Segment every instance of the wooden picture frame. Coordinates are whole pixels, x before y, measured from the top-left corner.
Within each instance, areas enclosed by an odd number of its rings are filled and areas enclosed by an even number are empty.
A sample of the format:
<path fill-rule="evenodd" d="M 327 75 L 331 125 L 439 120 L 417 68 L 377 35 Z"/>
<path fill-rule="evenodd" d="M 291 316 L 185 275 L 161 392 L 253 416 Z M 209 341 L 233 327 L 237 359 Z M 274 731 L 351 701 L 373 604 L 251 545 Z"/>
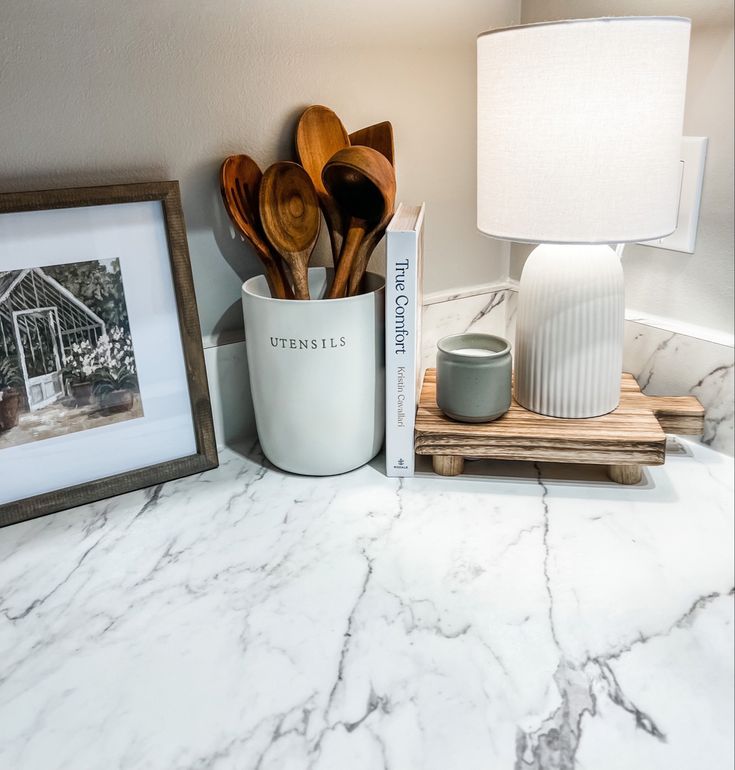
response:
<path fill-rule="evenodd" d="M 147 183 L 0 194 L 0 225 L 4 224 L 2 215 L 59 210 L 75 210 L 85 208 L 75 217 L 89 217 L 88 207 L 116 206 L 125 204 L 160 203 L 165 239 L 159 233 L 155 241 L 163 263 L 167 246 L 169 267 L 157 266 L 162 286 L 169 275 L 173 290 L 170 301 L 170 308 L 175 304 L 175 316 L 164 319 L 170 332 L 178 324 L 182 350 L 175 350 L 170 354 L 179 358 L 178 368 L 169 370 L 183 373 L 185 380 L 178 389 L 181 407 L 177 418 L 188 438 L 180 445 L 191 447 L 182 456 L 56 489 L 50 489 L 15 500 L 2 498 L 3 475 L 9 480 L 16 463 L 29 463 L 28 457 L 33 451 L 30 447 L 51 442 L 28 439 L 22 449 L 27 459 L 17 460 L 18 452 L 4 462 L 2 446 L 0 442 L 0 527 L 12 524 L 218 467 L 218 461 L 199 322 L 178 182 L 173 180 Z M 92 320 L 85 327 L 78 324 L 69 332 L 53 327 L 52 320 L 58 322 L 58 310 L 51 306 L 53 302 L 42 299 L 36 302 L 38 309 L 29 311 L 16 310 L 13 316 L 16 326 L 14 361 L 26 358 L 17 322 L 22 313 L 35 313 L 34 319 L 45 334 L 43 312 L 47 313 L 58 368 L 59 346 L 69 345 L 79 329 L 91 329 L 96 322 Z M 6 290 L 13 280 L 17 282 L 20 269 L 11 274 L 8 254 L 15 248 L 7 247 L 3 256 L 3 235 L 13 225 L 8 225 L 4 230 L 0 226 L 0 278 L 5 275 Z M 64 441 L 73 433 L 77 447 L 89 434 L 95 434 L 94 441 L 100 442 L 100 431 L 74 427 L 61 434 L 55 434 L 50 441 Z M 131 420 L 121 428 L 128 431 L 131 425 L 144 422 L 143 406 L 145 402 L 142 386 L 136 379 L 137 394 L 143 420 Z M 26 274 L 35 271 L 31 278 L 36 289 L 44 276 L 40 265 L 26 268 Z M 50 278 L 40 287 L 42 292 L 49 292 L 55 281 Z M 122 209 L 98 211 L 99 216 L 114 217 L 114 212 Z M 159 215 L 147 206 L 144 210 L 151 221 Z M 101 430 L 116 431 L 122 424 L 107 425 Z M 29 390 L 24 404 L 28 409 L 32 398 Z M 187 390 L 190 414 L 186 414 L 185 404 Z M 62 267 L 78 264 L 67 258 Z M 100 329 L 94 329 L 93 340 L 98 341 Z M 67 381 L 61 387 L 64 397 L 69 386 Z M 11 444 L 8 456 L 20 447 Z M 26 388 L 31 380 L 24 371 Z M 160 308 L 156 306 L 150 312 L 161 314 Z M 41 336 L 37 327 L 34 332 L 41 343 Z M 0 360 L 3 356 L 2 339 L 0 341 Z M 69 301 L 81 306 L 80 302 L 73 297 Z M 105 260 L 90 260 L 101 266 Z M 5 347 L 5 355 L 10 362 L 11 355 Z M 62 347 L 62 358 L 66 359 L 66 348 Z M 190 415 L 191 427 L 184 425 Z M 121 269 L 120 286 L 125 282 Z M 125 304 L 127 292 L 126 288 L 122 293 Z M 169 450 L 175 455 L 175 442 Z M 101 237 L 97 235 L 94 244 L 99 244 Z M 43 380 L 43 387 L 54 388 Z M 55 371 L 57 382 L 63 378 Z M 101 325 L 102 335 L 106 334 L 105 326 Z M 113 414 L 110 406 L 104 413 Z M 12 222 L 25 221 L 16 217 Z M 135 335 L 129 336 L 136 345 Z M 90 310 L 89 317 L 97 317 Z M 27 338 L 32 338 L 29 327 Z M 0 300 L 3 293 L 0 283 Z M 175 376 L 167 372 L 167 378 Z M 126 216 L 131 209 L 125 209 Z"/>

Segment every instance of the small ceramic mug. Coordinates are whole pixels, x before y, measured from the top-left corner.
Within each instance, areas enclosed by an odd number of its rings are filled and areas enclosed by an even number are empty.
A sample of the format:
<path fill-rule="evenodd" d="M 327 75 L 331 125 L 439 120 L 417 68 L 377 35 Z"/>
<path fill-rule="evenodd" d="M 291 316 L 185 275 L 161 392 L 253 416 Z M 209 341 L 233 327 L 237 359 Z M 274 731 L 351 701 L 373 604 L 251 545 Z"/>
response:
<path fill-rule="evenodd" d="M 465 333 L 444 337 L 438 342 L 437 363 L 437 404 L 444 414 L 457 421 L 473 423 L 487 422 L 497 419 L 507 412 L 511 404 L 511 379 L 512 365 L 509 341 L 497 336 L 478 333 Z"/>

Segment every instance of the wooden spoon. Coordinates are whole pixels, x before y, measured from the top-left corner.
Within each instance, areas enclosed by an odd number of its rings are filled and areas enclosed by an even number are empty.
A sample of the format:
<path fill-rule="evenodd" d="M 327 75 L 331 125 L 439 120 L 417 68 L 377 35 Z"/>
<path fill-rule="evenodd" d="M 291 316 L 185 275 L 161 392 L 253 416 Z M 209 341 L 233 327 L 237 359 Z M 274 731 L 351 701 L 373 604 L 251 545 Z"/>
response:
<path fill-rule="evenodd" d="M 318 237 L 321 222 L 318 196 L 308 174 L 299 164 L 283 161 L 271 165 L 263 175 L 259 195 L 259 209 L 264 232 L 275 249 L 289 266 L 293 279 L 296 299 L 309 300 L 308 277 L 308 264 Z"/>
<path fill-rule="evenodd" d="M 373 148 L 383 154 L 390 163 L 394 166 L 394 138 L 392 125 L 388 120 L 372 125 L 349 134 L 349 141 L 352 146 L 365 146 Z"/>
<path fill-rule="evenodd" d="M 395 202 L 396 186 L 394 169 L 382 154 L 370 147 L 354 146 L 337 151 L 325 165 L 322 175 L 325 187 L 335 200 L 345 221 L 349 221 L 334 279 L 327 296 L 331 298 L 345 297 L 351 286 L 356 292 L 362 279 L 372 248 L 366 250 L 364 243 L 376 245 L 392 216 Z"/>
<path fill-rule="evenodd" d="M 342 248 L 344 223 L 341 218 L 341 213 L 334 200 L 325 188 L 322 179 L 322 170 L 327 161 L 339 150 L 350 146 L 347 131 L 337 115 L 329 108 L 319 105 L 314 105 L 307 108 L 299 119 L 296 130 L 296 149 L 300 163 L 308 173 L 316 190 L 328 229 L 334 264 L 336 268 Z"/>
<path fill-rule="evenodd" d="M 220 189 L 225 207 L 233 224 L 240 234 L 252 244 L 264 268 L 266 279 L 272 296 L 278 298 L 293 298 L 293 293 L 279 258 L 274 254 L 262 234 L 259 212 L 258 196 L 262 178 L 262 174 L 256 162 L 247 155 L 234 155 L 225 159 L 220 169 Z"/>

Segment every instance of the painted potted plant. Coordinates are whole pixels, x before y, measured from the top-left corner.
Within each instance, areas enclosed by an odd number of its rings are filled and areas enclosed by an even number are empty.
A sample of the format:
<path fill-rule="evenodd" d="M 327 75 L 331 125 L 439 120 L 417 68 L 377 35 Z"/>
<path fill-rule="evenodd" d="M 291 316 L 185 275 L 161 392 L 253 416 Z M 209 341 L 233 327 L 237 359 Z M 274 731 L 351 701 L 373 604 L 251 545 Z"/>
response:
<path fill-rule="evenodd" d="M 93 376 L 95 369 L 93 361 L 95 350 L 90 341 L 86 340 L 78 343 L 74 343 L 67 354 L 65 364 L 63 368 L 64 378 L 68 385 L 70 394 L 75 399 L 77 407 L 87 406 L 91 403 L 93 396 Z"/>
<path fill-rule="evenodd" d="M 94 381 L 94 392 L 99 401 L 101 407 L 109 412 L 118 413 L 129 411 L 134 406 L 134 393 L 138 387 L 137 377 L 134 371 L 124 365 L 116 368 L 101 367 L 95 374 Z"/>
<path fill-rule="evenodd" d="M 95 362 L 97 366 L 93 374 L 94 392 L 101 406 L 108 411 L 113 413 L 129 411 L 133 407 L 135 394 L 138 389 L 138 383 L 133 354 L 131 337 L 118 327 L 113 327 L 108 334 L 101 337 L 95 352 Z"/>
<path fill-rule="evenodd" d="M 22 382 L 17 366 L 11 358 L 0 359 L 0 432 L 15 427 L 18 423 L 21 401 L 21 393 L 19 389 Z"/>

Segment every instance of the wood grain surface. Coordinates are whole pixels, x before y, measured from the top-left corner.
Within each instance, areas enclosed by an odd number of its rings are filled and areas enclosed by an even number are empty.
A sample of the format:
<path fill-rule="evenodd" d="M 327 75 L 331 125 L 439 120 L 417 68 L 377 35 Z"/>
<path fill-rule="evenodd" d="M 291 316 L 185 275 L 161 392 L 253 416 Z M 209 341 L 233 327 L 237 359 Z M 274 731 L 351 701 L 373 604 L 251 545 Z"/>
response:
<path fill-rule="evenodd" d="M 663 464 L 665 457 L 665 431 L 690 434 L 702 434 L 704 409 L 695 397 L 650 397 L 642 394 L 634 376 L 624 373 L 621 382 L 621 399 L 619 407 L 609 414 L 594 418 L 578 419 L 554 418 L 530 412 L 513 401 L 508 413 L 494 422 L 475 424 L 460 423 L 447 418 L 436 405 L 436 369 L 428 369 L 425 376 L 416 420 L 415 449 L 418 454 L 554 462 L 627 466 Z"/>
<path fill-rule="evenodd" d="M 222 164 L 220 171 L 220 190 L 225 208 L 234 226 L 243 238 L 251 243 L 264 268 L 264 272 L 272 297 L 279 298 L 294 298 L 284 267 L 277 254 L 273 252 L 264 235 L 259 210 L 259 193 L 262 181 L 262 173 L 256 162 L 249 156 L 241 154 L 227 157 Z"/>
<path fill-rule="evenodd" d="M 328 293 L 329 299 L 355 295 L 365 271 L 372 250 L 382 236 L 393 214 L 395 207 L 396 181 L 394 168 L 380 152 L 369 147 L 355 146 L 340 150 L 333 155 L 324 167 L 322 177 L 325 187 L 336 203 L 343 222 L 348 222 L 342 249 L 336 269 L 334 281 Z"/>
<path fill-rule="evenodd" d="M 394 137 L 392 124 L 388 121 L 384 121 L 364 128 L 351 133 L 349 137 L 350 144 L 353 146 L 357 145 L 370 147 L 378 151 L 385 156 L 388 161 L 393 165 L 395 158 Z"/>
<path fill-rule="evenodd" d="M 300 117 L 296 128 L 295 143 L 299 161 L 311 178 L 317 193 L 329 234 L 334 265 L 337 266 L 343 243 L 345 224 L 342 220 L 341 213 L 336 203 L 325 187 L 322 180 L 322 169 L 335 152 L 350 145 L 348 134 L 339 117 L 330 109 L 322 105 L 312 105 L 305 110 Z"/>
<path fill-rule="evenodd" d="M 271 245 L 289 267 L 293 280 L 296 299 L 309 300 L 308 275 L 308 264 L 319 234 L 321 219 L 317 194 L 308 173 L 298 164 L 281 160 L 271 165 L 263 175 L 259 193 L 259 209 L 263 230 Z"/>

